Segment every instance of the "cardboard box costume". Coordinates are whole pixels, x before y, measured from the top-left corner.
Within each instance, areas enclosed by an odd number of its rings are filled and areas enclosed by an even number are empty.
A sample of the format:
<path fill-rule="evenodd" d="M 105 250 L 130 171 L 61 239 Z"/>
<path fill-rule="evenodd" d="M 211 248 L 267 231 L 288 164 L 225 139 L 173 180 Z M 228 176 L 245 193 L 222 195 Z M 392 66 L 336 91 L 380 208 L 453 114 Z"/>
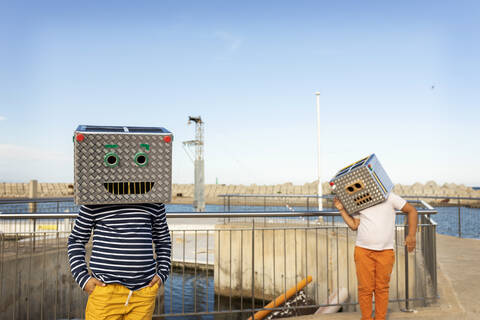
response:
<path fill-rule="evenodd" d="M 80 125 L 74 133 L 74 202 L 79 205 L 104 204 L 139 203 L 150 203 L 171 202 L 172 143 L 173 137 L 172 133 L 162 127 L 133 127 Z"/>
<path fill-rule="evenodd" d="M 393 188 L 393 184 L 378 160 L 374 153 L 340 170 L 330 182 L 334 192 L 344 207 L 348 214 L 352 214 L 385 201 Z"/>

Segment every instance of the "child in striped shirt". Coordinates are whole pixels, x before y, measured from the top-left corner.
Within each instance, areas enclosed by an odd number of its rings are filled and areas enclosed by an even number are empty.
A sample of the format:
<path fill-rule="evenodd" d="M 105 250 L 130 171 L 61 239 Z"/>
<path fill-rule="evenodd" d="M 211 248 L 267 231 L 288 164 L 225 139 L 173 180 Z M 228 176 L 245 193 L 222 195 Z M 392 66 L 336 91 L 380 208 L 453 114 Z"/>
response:
<path fill-rule="evenodd" d="M 89 295 L 86 310 L 86 320 L 93 319 L 151 319 L 155 305 L 155 299 L 159 286 L 164 284 L 170 272 L 171 240 L 167 223 L 164 204 L 144 203 L 146 204 L 118 204 L 81 206 L 73 228 L 68 240 L 68 255 L 72 274 L 75 280 Z M 89 263 L 90 275 L 85 258 L 85 246 L 90 238 L 93 230 L 93 241 L 92 252 Z"/>

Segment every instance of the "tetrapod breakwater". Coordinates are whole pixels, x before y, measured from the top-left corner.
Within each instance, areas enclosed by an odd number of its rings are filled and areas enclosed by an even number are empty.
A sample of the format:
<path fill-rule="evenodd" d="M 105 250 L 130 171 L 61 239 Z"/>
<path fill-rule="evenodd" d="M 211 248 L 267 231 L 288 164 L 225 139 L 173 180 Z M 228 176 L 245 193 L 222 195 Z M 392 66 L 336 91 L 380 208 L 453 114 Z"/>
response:
<path fill-rule="evenodd" d="M 249 185 L 205 184 L 205 199 L 207 204 L 223 204 L 223 199 L 218 195 L 227 194 L 277 195 L 313 195 L 317 194 L 318 182 L 316 181 L 300 185 L 295 185 L 290 182 L 272 185 L 263 185 L 251 184 Z M 430 203 L 440 202 L 447 205 L 453 201 L 449 198 L 463 197 L 470 198 L 480 198 L 480 190 L 476 190 L 463 184 L 447 183 L 440 185 L 433 181 L 430 181 L 423 184 L 418 182 L 411 185 L 396 184 L 394 188 L 394 192 L 400 195 L 419 197 L 425 196 L 436 197 L 439 199 L 429 199 Z M 30 182 L 18 183 L 0 182 L 0 198 L 40 198 L 47 197 L 72 197 L 74 190 L 73 183 L 55 183 L 39 182 L 36 180 L 31 180 Z M 189 204 L 193 202 L 194 192 L 194 184 L 173 184 L 172 186 L 172 203 L 185 204 Z M 323 195 L 327 195 L 332 193 L 332 189 L 327 182 L 322 182 Z M 474 206 L 480 205 L 480 200 L 472 200 L 468 202 L 462 201 L 463 204 L 468 204 Z"/>

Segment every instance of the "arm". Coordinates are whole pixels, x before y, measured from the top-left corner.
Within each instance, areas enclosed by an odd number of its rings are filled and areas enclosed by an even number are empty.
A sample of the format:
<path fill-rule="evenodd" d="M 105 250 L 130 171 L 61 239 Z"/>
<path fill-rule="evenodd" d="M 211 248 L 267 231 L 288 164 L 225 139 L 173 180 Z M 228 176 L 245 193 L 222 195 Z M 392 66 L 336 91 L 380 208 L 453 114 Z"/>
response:
<path fill-rule="evenodd" d="M 352 217 L 349 215 L 348 214 L 341 203 L 338 199 L 339 198 L 334 198 L 334 204 L 335 206 L 339 211 L 346 224 L 353 230 L 357 230 L 360 223 L 360 220 Z"/>
<path fill-rule="evenodd" d="M 79 284 L 82 289 L 84 289 L 86 284 L 91 278 L 88 271 L 85 259 L 85 244 L 89 241 L 93 225 L 93 217 L 85 207 L 81 206 L 73 228 L 68 239 L 68 253 L 70 268 L 75 281 Z"/>
<path fill-rule="evenodd" d="M 158 205 L 158 210 L 156 210 L 152 228 L 152 235 L 153 241 L 155 245 L 155 249 L 157 264 L 157 274 L 160 278 L 163 284 L 165 283 L 169 275 L 171 266 L 171 239 L 169 230 L 166 219 L 165 207 L 163 203 Z"/>
<path fill-rule="evenodd" d="M 415 249 L 416 245 L 416 235 L 418 219 L 418 214 L 416 209 L 411 204 L 407 203 L 402 207 L 401 211 L 407 214 L 409 227 L 408 230 L 408 234 L 406 238 L 405 243 L 409 252 L 411 252 Z"/>

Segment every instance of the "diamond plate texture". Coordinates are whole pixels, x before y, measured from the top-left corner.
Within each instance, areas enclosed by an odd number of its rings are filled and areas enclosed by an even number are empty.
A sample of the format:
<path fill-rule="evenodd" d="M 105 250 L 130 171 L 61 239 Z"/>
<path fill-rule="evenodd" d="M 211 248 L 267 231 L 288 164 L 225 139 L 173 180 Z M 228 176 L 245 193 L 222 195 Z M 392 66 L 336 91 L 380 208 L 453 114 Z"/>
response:
<path fill-rule="evenodd" d="M 357 165 L 361 162 L 355 163 L 342 170 L 330 181 L 334 183 L 334 192 L 349 214 L 353 214 L 382 202 L 386 200 L 393 187 L 393 184 L 374 154 L 371 154 L 361 165 Z M 348 187 L 353 185 L 359 181 L 365 186 L 360 190 L 348 193 L 347 189 Z M 368 167 L 370 164 L 371 168 Z"/>
<path fill-rule="evenodd" d="M 172 142 L 167 143 L 163 139 L 164 135 L 160 134 L 134 133 L 93 133 L 76 131 L 75 135 L 80 132 L 84 137 L 83 141 L 74 140 L 74 184 L 75 188 L 74 197 L 75 203 L 81 204 L 150 203 L 167 202 L 171 200 Z M 103 184 L 112 182 L 153 182 L 154 186 L 147 194 L 115 194 L 108 192 Z M 113 151 L 119 156 L 119 164 L 114 167 L 105 166 L 104 159 L 105 155 Z M 143 167 L 138 166 L 134 160 L 135 154 L 142 151 L 148 155 L 148 164 Z M 139 145 L 141 144 L 149 144 L 149 151 Z M 113 144 L 118 145 L 114 149 L 104 147 Z"/>

